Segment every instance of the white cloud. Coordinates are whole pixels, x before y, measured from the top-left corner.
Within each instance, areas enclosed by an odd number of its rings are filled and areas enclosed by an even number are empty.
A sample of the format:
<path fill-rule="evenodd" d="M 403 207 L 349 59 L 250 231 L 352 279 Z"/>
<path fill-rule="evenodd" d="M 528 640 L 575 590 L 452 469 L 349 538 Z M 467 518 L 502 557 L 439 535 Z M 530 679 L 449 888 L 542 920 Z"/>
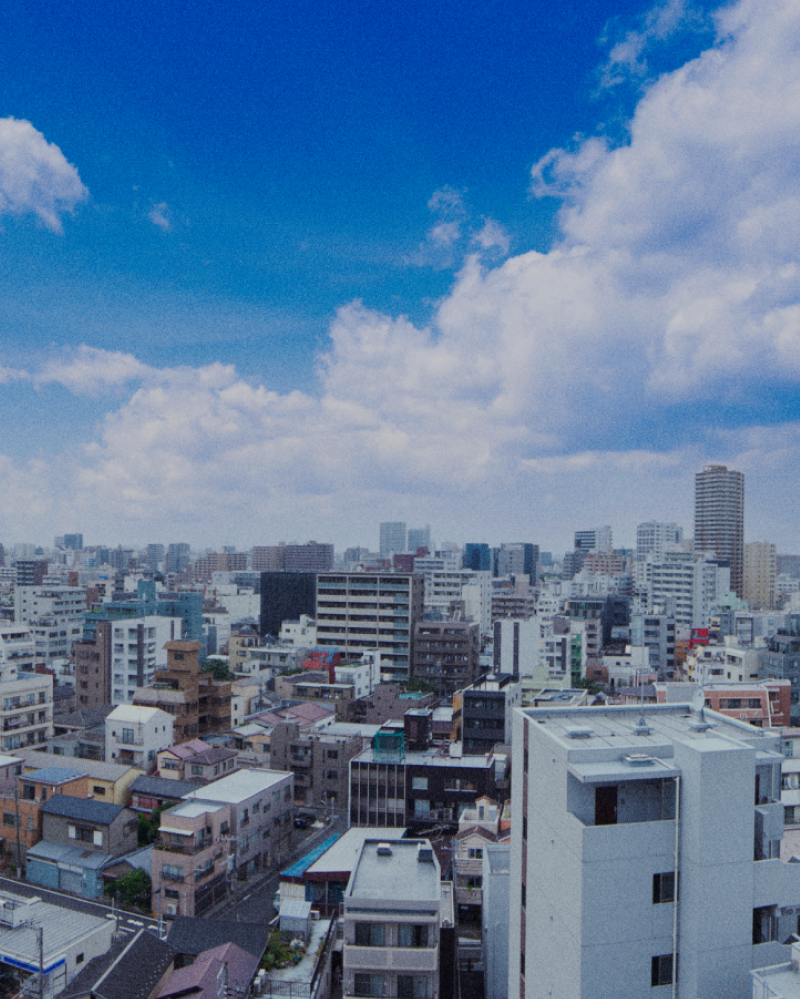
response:
<path fill-rule="evenodd" d="M 745 0 L 719 17 L 720 41 L 702 56 L 649 86 L 637 108 L 627 144 L 616 149 L 596 138 L 548 154 L 533 171 L 534 192 L 562 197 L 561 236 L 549 253 L 525 252 L 491 268 L 468 248 L 503 248 L 504 233 L 490 219 L 472 239 L 461 192 L 438 192 L 431 198 L 437 225 L 455 223 L 462 234 L 453 246 L 467 255 L 451 291 L 425 329 L 354 303 L 341 307 L 331 327 L 329 349 L 319 358 L 320 393 L 281 394 L 243 379 L 230 366 L 155 370 L 126 355 L 85 350 L 40 374 L 82 393 L 99 384 L 132 389 L 70 474 L 60 470 L 72 516 L 98 510 L 109 523 L 146 524 L 150 510 L 176 510 L 198 537 L 218 523 L 274 538 L 307 528 L 346 541 L 359 526 L 390 516 L 435 523 L 461 537 L 491 521 L 544 538 L 569 519 L 633 524 L 651 517 L 691 521 L 692 473 L 713 456 L 748 473 L 748 506 L 768 528 L 782 525 L 787 546 L 800 544 L 788 496 L 780 515 L 769 513 L 770 475 L 797 486 L 800 450 L 795 427 L 721 430 L 738 419 L 727 408 L 749 405 L 759 426 L 773 387 L 796 388 L 800 373 L 800 79 L 800 7 L 790 2 Z M 42 482 L 33 471 L 17 473 L 26 482 Z"/>
<path fill-rule="evenodd" d="M 132 355 L 121 352 L 111 352 L 83 345 L 76 348 L 68 350 L 47 362 L 34 377 L 34 384 L 59 383 L 76 394 L 96 395 L 111 387 L 119 387 L 131 381 L 159 375 L 156 370 L 140 362 Z"/>
<path fill-rule="evenodd" d="M 155 225 L 165 231 L 172 231 L 172 224 L 170 220 L 170 212 L 169 207 L 166 202 L 161 202 L 154 205 L 148 215 L 148 219 Z"/>
<path fill-rule="evenodd" d="M 630 30 L 626 32 L 624 38 L 613 45 L 610 51 L 608 60 L 602 72 L 602 87 L 612 87 L 631 77 L 644 77 L 648 71 L 647 52 L 655 43 L 663 42 L 679 31 L 696 30 L 703 26 L 704 18 L 695 5 L 685 0 L 665 0 L 655 6 L 642 17 L 640 30 Z"/>
<path fill-rule="evenodd" d="M 78 203 L 88 197 L 88 191 L 81 181 L 77 171 L 66 159 L 58 146 L 50 142 L 29 122 L 12 118 L 0 119 L 0 214 L 20 214 L 32 211 L 49 228 L 55 232 L 62 232 L 60 214 L 72 211 Z"/>

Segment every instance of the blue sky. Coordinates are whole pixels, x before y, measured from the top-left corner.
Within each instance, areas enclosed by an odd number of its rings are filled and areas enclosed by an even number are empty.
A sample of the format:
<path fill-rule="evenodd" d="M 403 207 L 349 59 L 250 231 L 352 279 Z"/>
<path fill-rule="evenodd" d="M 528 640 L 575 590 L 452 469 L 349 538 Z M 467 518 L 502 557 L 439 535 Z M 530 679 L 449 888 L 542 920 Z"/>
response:
<path fill-rule="evenodd" d="M 0 11 L 0 478 L 0 541 L 37 540 L 80 529 L 89 543 L 171 541 L 247 545 L 308 538 L 374 546 L 381 519 L 431 525 L 439 541 L 530 539 L 563 550 L 576 528 L 611 522 L 619 544 L 631 544 L 639 520 L 679 520 L 691 534 L 693 473 L 709 461 L 724 461 L 748 475 L 747 537 L 800 552 L 793 499 L 797 487 L 800 350 L 798 54 L 800 13 L 789 0 L 742 0 L 724 7 L 687 1 L 529 3 L 207 5 L 123 3 Z"/>

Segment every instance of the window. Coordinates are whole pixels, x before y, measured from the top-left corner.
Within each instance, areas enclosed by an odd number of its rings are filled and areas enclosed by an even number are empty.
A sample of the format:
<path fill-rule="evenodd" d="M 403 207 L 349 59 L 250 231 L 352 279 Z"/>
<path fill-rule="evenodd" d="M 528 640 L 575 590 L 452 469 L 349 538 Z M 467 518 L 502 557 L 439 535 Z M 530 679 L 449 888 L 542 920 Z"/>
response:
<path fill-rule="evenodd" d="M 425 998 L 429 997 L 428 981 L 427 977 L 423 975 L 399 975 L 397 979 L 397 996 L 400 998 Z"/>
<path fill-rule="evenodd" d="M 84 960 L 84 954 L 86 953 L 79 953 L 76 957 L 76 964 L 81 964 Z"/>
<path fill-rule="evenodd" d="M 77 833 L 75 825 L 68 825 L 68 835 L 69 839 L 77 839 Z"/>
<path fill-rule="evenodd" d="M 412 790 L 428 790 L 428 777 L 412 777 Z"/>
<path fill-rule="evenodd" d="M 376 947 L 383 947 L 385 943 L 385 925 L 376 923 L 368 923 L 360 922 L 355 924 L 355 943 L 357 946 Z"/>
<path fill-rule="evenodd" d="M 336 770 L 329 769 L 326 774 L 327 780 L 338 780 L 338 771 Z"/>
<path fill-rule="evenodd" d="M 101 786 L 93 785 L 93 794 L 98 795 L 105 796 L 106 792 L 105 787 Z"/>
<path fill-rule="evenodd" d="M 164 894 L 167 899 L 174 899 L 176 900 L 180 898 L 180 894 L 178 890 L 170 889 L 164 889 Z"/>
<path fill-rule="evenodd" d="M 121 741 L 125 743 L 134 743 L 134 730 L 131 728 L 123 728 L 122 733 Z"/>
<path fill-rule="evenodd" d="M 666 954 L 668 955 L 653 956 L 651 960 L 651 986 L 655 987 L 658 986 L 668 985 L 673 983 L 673 954 Z"/>
<path fill-rule="evenodd" d="M 667 872 L 653 875 L 653 891 L 652 895 L 654 904 L 674 902 L 675 898 L 675 872 Z"/>
<path fill-rule="evenodd" d="M 468 848 L 468 859 L 483 859 L 483 848 Z"/>
<path fill-rule="evenodd" d="M 398 946 L 409 948 L 423 948 L 428 947 L 429 941 L 428 926 L 425 924 L 408 924 L 402 923 L 398 925 Z"/>
<path fill-rule="evenodd" d="M 103 847 L 103 836 L 102 831 L 98 830 L 94 830 L 92 833 L 92 841 L 94 846 Z"/>
<path fill-rule="evenodd" d="M 16 827 L 16 817 L 14 813 L 4 812 L 3 815 L 3 825 L 7 826 Z"/>
<path fill-rule="evenodd" d="M 200 765 L 192 765 L 192 774 L 198 776 L 202 776 L 203 772 L 203 767 Z"/>
<path fill-rule="evenodd" d="M 327 758 L 330 759 L 337 760 L 339 755 L 338 750 L 333 750 L 329 749 L 327 752 Z"/>
<path fill-rule="evenodd" d="M 380 974 L 362 973 L 355 973 L 354 993 L 356 997 L 382 997 L 385 995 L 384 982 L 384 976 Z"/>

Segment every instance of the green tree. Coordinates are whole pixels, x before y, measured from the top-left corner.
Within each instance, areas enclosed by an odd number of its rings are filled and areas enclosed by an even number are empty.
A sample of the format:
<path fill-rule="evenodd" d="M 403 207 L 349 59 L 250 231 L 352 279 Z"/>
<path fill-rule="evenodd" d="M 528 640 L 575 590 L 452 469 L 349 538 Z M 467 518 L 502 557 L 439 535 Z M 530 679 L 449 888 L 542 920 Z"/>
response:
<path fill-rule="evenodd" d="M 151 878 L 144 870 L 136 869 L 126 873 L 107 885 L 104 891 L 107 896 L 118 897 L 121 904 L 129 908 L 135 908 L 145 912 L 150 911 L 151 897 Z"/>
<path fill-rule="evenodd" d="M 147 846 L 153 843 L 157 839 L 160 826 L 160 817 L 164 810 L 176 804 L 172 801 L 166 801 L 161 805 L 156 807 L 149 818 L 143 814 L 139 814 L 137 824 L 138 843 L 140 847 Z"/>
<path fill-rule="evenodd" d="M 213 674 L 214 679 L 219 681 L 234 680 L 236 676 L 230 672 L 228 663 L 222 659 L 212 658 L 205 661 L 202 667 L 203 672 L 209 673 Z"/>

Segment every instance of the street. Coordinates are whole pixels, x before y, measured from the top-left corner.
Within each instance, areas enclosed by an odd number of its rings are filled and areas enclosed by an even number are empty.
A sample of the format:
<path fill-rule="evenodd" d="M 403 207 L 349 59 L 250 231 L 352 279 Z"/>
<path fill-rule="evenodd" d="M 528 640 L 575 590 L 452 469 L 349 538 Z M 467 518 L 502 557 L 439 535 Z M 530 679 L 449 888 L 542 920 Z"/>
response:
<path fill-rule="evenodd" d="M 291 854 L 283 858 L 278 866 L 245 882 L 239 882 L 235 903 L 232 896 L 224 900 L 204 913 L 202 917 L 213 919 L 231 918 L 243 922 L 268 923 L 277 915 L 274 905 L 274 897 L 279 885 L 279 873 L 301 858 L 325 839 L 335 833 L 344 833 L 348 827 L 346 815 L 339 815 L 331 825 L 327 823 L 321 828 L 313 828 L 308 831 L 296 831 L 303 836 Z"/>

